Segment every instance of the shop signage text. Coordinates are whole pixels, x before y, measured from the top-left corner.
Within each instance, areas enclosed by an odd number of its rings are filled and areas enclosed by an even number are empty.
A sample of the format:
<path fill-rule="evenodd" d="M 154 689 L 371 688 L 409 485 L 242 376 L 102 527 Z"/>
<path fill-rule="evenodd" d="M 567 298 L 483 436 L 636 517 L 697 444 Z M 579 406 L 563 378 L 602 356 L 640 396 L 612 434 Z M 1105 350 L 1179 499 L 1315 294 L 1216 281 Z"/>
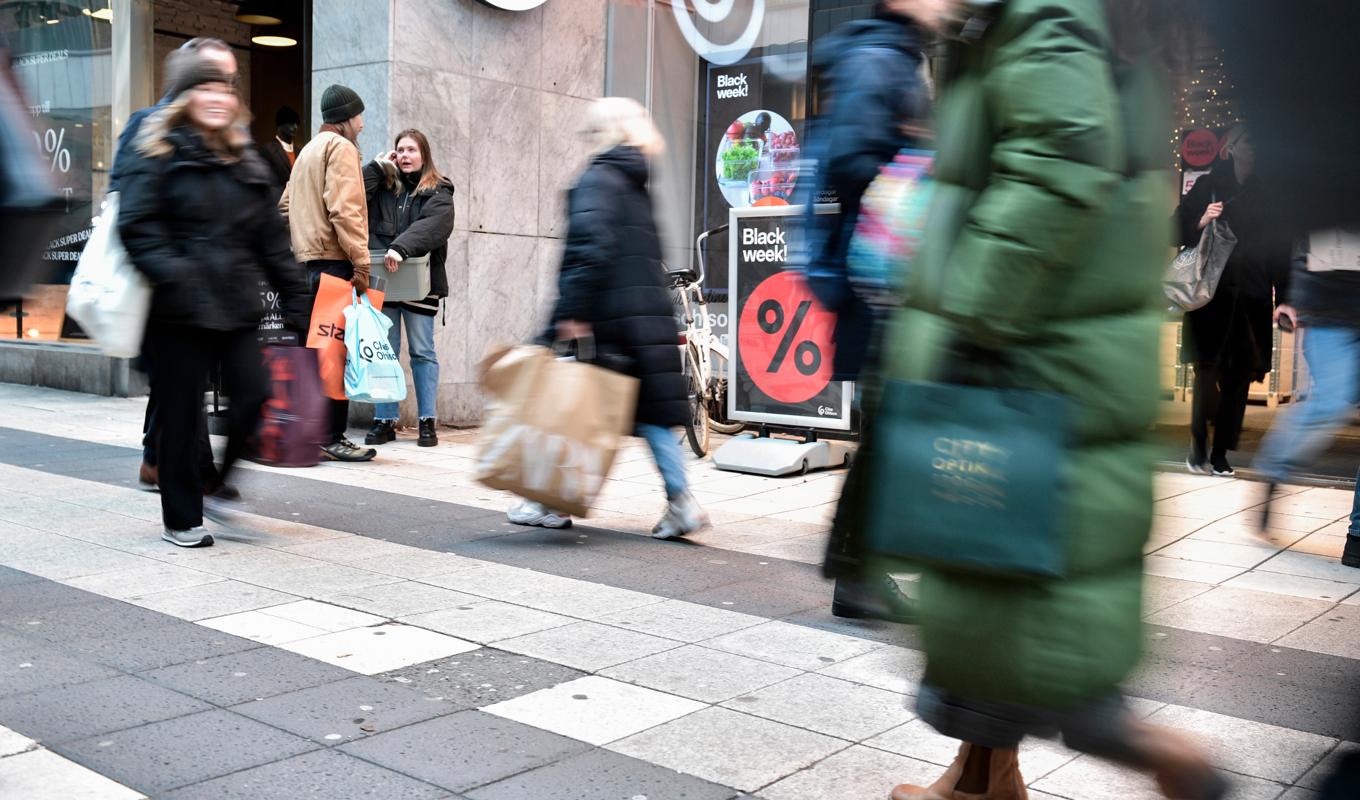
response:
<path fill-rule="evenodd" d="M 749 97 L 750 89 L 747 73 L 743 73 L 739 75 L 730 75 L 720 74 L 717 76 L 715 98 L 724 100 L 729 99 Z"/>

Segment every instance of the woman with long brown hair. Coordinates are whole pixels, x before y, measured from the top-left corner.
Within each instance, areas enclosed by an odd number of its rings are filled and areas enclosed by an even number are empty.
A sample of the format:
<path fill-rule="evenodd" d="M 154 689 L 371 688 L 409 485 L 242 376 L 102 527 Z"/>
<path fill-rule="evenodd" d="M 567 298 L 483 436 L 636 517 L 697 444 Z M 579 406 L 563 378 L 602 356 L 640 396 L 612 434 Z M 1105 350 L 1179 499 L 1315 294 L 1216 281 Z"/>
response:
<path fill-rule="evenodd" d="M 162 539 L 182 547 L 210 546 L 213 540 L 203 527 L 204 512 L 223 511 L 215 490 L 225 481 L 253 431 L 268 390 L 256 329 L 263 314 L 258 291 L 263 279 L 280 292 L 288 324 L 301 331 L 308 325 L 307 291 L 302 272 L 290 253 L 288 234 L 274 206 L 272 177 L 251 143 L 234 77 L 200 51 L 178 50 L 166 60 L 166 84 L 173 99 L 145 120 L 136 140 L 136 155 L 123 174 L 119 232 L 133 265 L 155 286 L 144 346 L 156 365 L 150 378 L 160 400 L 158 456 L 164 531 Z M 210 371 L 219 368 L 229 399 L 228 439 L 216 486 L 204 484 L 198 453 L 203 395 Z"/>
<path fill-rule="evenodd" d="M 1023 393 L 1043 396 L 1065 410 L 1014 434 L 1044 439 L 1031 470 L 1047 457 L 1056 465 L 1043 497 L 1025 496 L 1024 482 L 1008 482 L 1000 494 L 1008 523 L 973 514 L 982 530 L 958 530 L 958 551 L 911 563 L 920 574 L 918 610 L 927 666 L 917 697 L 917 711 L 936 731 L 963 743 L 952 766 L 930 787 L 898 786 L 893 800 L 1022 800 L 1028 796 L 1017 749 L 1026 736 L 1062 737 L 1068 747 L 1152 773 L 1166 797 L 1209 800 L 1223 796 L 1227 785 L 1188 737 L 1144 722 L 1126 705 L 1120 687 L 1138 663 L 1142 636 L 1143 548 L 1151 528 L 1155 447 L 1147 438 L 1156 417 L 1161 274 L 1166 260 L 1172 179 L 1166 145 L 1171 126 L 1171 99 L 1161 29 L 1175 24 L 1178 8 L 1168 0 L 974 0 L 968 20 L 936 18 L 940 28 L 958 31 L 948 44 L 940 85 L 934 202 L 903 305 L 888 324 L 882 360 L 884 385 L 928 381 L 944 392 L 961 383 L 972 396 Z M 1006 537 L 1058 553 L 1053 570 L 1035 572 L 987 549 L 991 539 Z M 879 432 L 919 410 L 886 406 L 879 412 Z M 961 426 L 977 424 L 961 409 L 956 419 Z"/>
<path fill-rule="evenodd" d="M 395 272 L 406 259 L 429 255 L 430 293 L 422 300 L 386 303 L 382 311 L 393 322 L 388 335 L 394 353 L 400 353 L 402 330 L 404 324 L 416 397 L 419 430 L 418 446 L 427 447 L 437 445 L 436 421 L 439 366 L 434 340 L 434 321 L 442 299 L 449 294 L 446 267 L 448 240 L 454 227 L 453 184 L 436 169 L 428 138 L 420 130 L 408 129 L 396 135 L 393 150 L 378 157 L 363 169 L 368 202 L 370 250 L 385 251 L 384 266 L 387 273 Z M 382 403 L 375 407 L 375 420 L 364 444 L 382 444 L 395 440 L 399 409 L 397 403 Z"/>

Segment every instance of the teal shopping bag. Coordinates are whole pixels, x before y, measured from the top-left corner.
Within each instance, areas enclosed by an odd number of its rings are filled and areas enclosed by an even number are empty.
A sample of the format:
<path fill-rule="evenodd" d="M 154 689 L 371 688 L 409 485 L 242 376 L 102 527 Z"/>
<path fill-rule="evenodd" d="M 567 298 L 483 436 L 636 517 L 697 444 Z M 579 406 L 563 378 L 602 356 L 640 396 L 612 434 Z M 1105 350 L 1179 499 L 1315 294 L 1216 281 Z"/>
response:
<path fill-rule="evenodd" d="M 397 354 L 392 350 L 388 337 L 392 321 L 372 306 L 367 295 L 352 295 L 352 303 L 344 309 L 346 358 L 344 375 L 346 396 L 352 400 L 373 403 L 400 402 L 406 398 L 406 379 Z"/>
<path fill-rule="evenodd" d="M 1062 396 L 1023 390 L 893 380 L 885 383 L 878 411 L 869 430 L 871 440 L 864 534 L 871 553 L 945 570 L 1034 579 L 1063 577 L 1066 570 L 1064 470 L 1070 445 L 1070 401 Z"/>

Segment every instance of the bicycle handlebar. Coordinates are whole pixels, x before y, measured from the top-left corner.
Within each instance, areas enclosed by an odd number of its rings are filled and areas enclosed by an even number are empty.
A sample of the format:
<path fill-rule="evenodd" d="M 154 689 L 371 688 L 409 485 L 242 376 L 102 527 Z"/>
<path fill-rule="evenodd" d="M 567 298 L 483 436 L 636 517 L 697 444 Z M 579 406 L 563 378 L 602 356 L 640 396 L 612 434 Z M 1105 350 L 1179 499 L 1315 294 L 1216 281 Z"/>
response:
<path fill-rule="evenodd" d="M 706 261 L 703 246 L 705 241 L 712 235 L 721 233 L 729 229 L 729 224 L 725 223 L 715 228 L 705 231 L 698 236 L 696 240 L 696 251 L 699 269 L 698 271 L 697 282 L 702 285 L 706 279 Z"/>

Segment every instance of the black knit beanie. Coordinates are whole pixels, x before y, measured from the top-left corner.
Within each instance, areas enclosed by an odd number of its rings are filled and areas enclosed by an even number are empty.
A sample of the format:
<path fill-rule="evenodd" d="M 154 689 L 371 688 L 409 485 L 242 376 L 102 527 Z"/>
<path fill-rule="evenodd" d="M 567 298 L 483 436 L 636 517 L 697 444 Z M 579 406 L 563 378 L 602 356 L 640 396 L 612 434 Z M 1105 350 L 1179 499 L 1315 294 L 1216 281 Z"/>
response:
<path fill-rule="evenodd" d="M 185 50 L 176 50 L 167 57 L 165 65 L 165 85 L 169 96 L 175 97 L 202 84 L 213 82 L 232 84 L 235 80 L 220 68 L 218 64 L 195 51 Z"/>
<path fill-rule="evenodd" d="M 323 122 L 330 124 L 339 124 L 347 121 L 361 114 L 365 109 L 364 103 L 355 91 L 343 85 L 333 84 L 324 91 L 321 101 L 321 109 Z"/>

